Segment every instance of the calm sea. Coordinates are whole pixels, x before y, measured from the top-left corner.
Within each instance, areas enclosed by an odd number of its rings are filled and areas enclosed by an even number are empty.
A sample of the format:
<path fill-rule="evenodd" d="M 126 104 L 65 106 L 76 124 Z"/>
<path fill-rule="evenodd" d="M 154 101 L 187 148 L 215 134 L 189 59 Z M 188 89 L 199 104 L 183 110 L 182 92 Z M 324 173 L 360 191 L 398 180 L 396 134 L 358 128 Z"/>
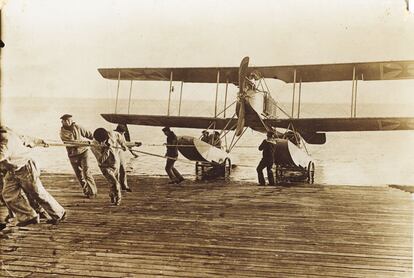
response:
<path fill-rule="evenodd" d="M 348 184 L 355 185 L 414 184 L 414 131 L 403 131 L 391 132 L 361 132 L 331 133 L 327 135 L 327 143 L 321 146 L 306 145 L 315 162 L 316 168 L 315 179 L 316 183 L 333 185 Z M 60 116 L 65 113 L 72 114 L 77 123 L 92 131 L 98 127 L 113 129 L 114 125 L 107 122 L 101 117 L 100 113 L 114 112 L 114 101 L 105 99 L 56 99 L 28 98 L 24 99 L 10 98 L 3 102 L 3 115 L 8 126 L 21 133 L 39 137 L 52 142 L 59 142 Z M 256 181 L 255 168 L 262 155 L 256 148 L 265 135 L 249 130 L 240 140 L 234 154 L 242 166 L 233 169 L 232 178 L 236 180 Z M 43 170 L 48 172 L 73 173 L 63 147 L 51 147 L 49 148 L 37 148 L 33 150 Z M 159 155 L 164 155 L 166 149 L 161 145 L 166 141 L 160 127 L 129 126 L 132 139 L 144 143 L 140 150 Z M 140 175 L 165 176 L 164 159 L 155 156 L 141 155 L 137 158 L 130 157 L 130 172 Z M 330 104 L 305 104 L 301 111 L 302 117 L 346 117 L 349 113 L 348 105 Z M 359 116 L 413 116 L 412 107 L 403 105 L 360 105 L 358 109 Z M 142 114 L 166 114 L 167 108 L 165 101 L 135 100 L 131 106 L 131 113 Z M 213 104 L 208 102 L 191 102 L 184 102 L 181 111 L 181 115 L 194 115 L 211 116 L 214 111 Z M 178 160 L 176 167 L 187 177 L 194 177 L 194 164 Z M 202 130 L 180 129 L 173 129 L 177 135 L 199 136 Z M 119 112 L 126 113 L 126 103 L 121 100 Z M 174 105 L 170 114 L 177 115 L 178 106 Z M 99 173 L 95 160 L 92 171 Z M 285 110 L 290 111 L 287 105 Z"/>

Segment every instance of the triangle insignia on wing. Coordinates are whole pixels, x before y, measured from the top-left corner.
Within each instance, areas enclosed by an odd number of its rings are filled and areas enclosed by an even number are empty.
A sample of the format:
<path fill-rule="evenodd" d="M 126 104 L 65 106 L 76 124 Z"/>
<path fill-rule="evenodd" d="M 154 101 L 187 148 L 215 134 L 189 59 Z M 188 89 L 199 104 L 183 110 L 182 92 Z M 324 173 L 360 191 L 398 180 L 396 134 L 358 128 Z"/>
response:
<path fill-rule="evenodd" d="M 380 120 L 378 121 L 379 125 L 379 130 L 393 130 L 397 128 L 401 125 L 401 122 L 397 120 Z"/>
<path fill-rule="evenodd" d="M 385 63 L 381 64 L 381 79 L 387 80 L 400 79 L 410 79 L 414 78 L 414 64 L 412 63 L 403 63 L 391 62 L 389 63 Z"/>
<path fill-rule="evenodd" d="M 406 123 L 407 129 L 412 130 L 414 129 L 414 120 L 407 120 Z"/>

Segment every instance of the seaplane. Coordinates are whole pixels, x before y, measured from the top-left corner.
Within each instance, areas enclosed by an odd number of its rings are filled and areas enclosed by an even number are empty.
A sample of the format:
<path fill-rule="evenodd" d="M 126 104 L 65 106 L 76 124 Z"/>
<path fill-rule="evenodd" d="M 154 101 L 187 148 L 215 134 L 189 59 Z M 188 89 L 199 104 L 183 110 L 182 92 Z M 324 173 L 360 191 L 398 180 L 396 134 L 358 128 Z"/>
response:
<path fill-rule="evenodd" d="M 103 78 L 119 81 L 116 102 L 118 104 L 119 82 L 126 80 L 131 81 L 131 89 L 133 81 L 169 81 L 168 102 L 167 115 L 146 115 L 130 114 L 131 90 L 130 91 L 127 114 L 116 113 L 100 114 L 104 119 L 114 124 L 188 128 L 195 129 L 207 129 L 220 132 L 218 137 L 212 140 L 225 139 L 226 146 L 220 148 L 213 142 L 205 142 L 198 138 L 187 136 L 179 136 L 177 147 L 183 156 L 196 164 L 196 177 L 201 178 L 213 168 L 220 169 L 223 176 L 228 179 L 232 166 L 231 151 L 248 128 L 263 133 L 272 132 L 274 136 L 275 152 L 275 181 L 306 181 L 313 184 L 315 172 L 315 164 L 306 148 L 306 144 L 323 145 L 326 141 L 326 132 L 414 130 L 414 117 L 357 117 L 357 81 L 414 79 L 414 60 L 302 65 L 264 66 L 249 66 L 249 57 L 243 57 L 239 67 L 186 67 L 164 68 L 98 68 Z M 344 118 L 300 118 L 301 84 L 307 82 L 352 81 L 351 116 Z M 212 117 L 170 115 L 171 96 L 174 81 L 181 81 L 180 102 L 181 107 L 183 83 L 216 83 L 215 113 Z M 284 111 L 272 96 L 266 83 L 266 79 L 277 79 L 293 85 L 292 110 L 290 114 Z M 225 84 L 225 99 L 223 111 L 218 112 L 217 99 L 219 84 Z M 228 86 L 232 84 L 237 88 L 237 97 L 231 104 L 227 105 Z M 226 116 L 226 111 L 235 106 L 232 117 Z M 297 115 L 294 115 L 296 93 L 298 93 Z M 232 131 L 232 139 L 228 141 L 226 136 L 230 136 Z M 278 116 L 281 110 L 284 116 Z"/>

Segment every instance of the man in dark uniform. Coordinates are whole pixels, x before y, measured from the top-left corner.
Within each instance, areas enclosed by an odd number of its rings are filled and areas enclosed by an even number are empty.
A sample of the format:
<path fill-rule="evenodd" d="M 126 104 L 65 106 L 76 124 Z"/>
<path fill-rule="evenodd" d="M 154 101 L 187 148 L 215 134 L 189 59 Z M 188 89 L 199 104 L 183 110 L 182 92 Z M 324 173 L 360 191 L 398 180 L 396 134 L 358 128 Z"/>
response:
<path fill-rule="evenodd" d="M 69 158 L 71 164 L 75 172 L 77 178 L 79 182 L 86 197 L 91 198 L 96 197 L 97 193 L 97 188 L 89 166 L 89 151 L 87 146 L 81 146 L 77 147 L 66 147 Z M 63 142 L 78 141 L 84 138 L 92 140 L 93 139 L 93 135 L 90 131 L 83 128 L 72 121 L 72 115 L 66 114 L 61 117 L 62 126 L 60 132 L 60 136 Z"/>
<path fill-rule="evenodd" d="M 178 157 L 177 140 L 177 138 L 175 134 L 171 131 L 169 127 L 166 127 L 162 129 L 162 130 L 167 137 L 167 150 L 166 155 L 167 159 L 165 169 L 171 181 L 170 180 L 169 184 L 178 183 L 176 184 L 180 183 L 185 180 L 184 179 L 183 177 L 174 166 L 174 164 Z"/>
<path fill-rule="evenodd" d="M 262 158 L 259 164 L 256 169 L 257 170 L 258 176 L 259 185 L 263 186 L 265 185 L 265 181 L 263 173 L 263 169 L 266 168 L 267 170 L 267 175 L 269 183 L 269 185 L 275 185 L 274 178 L 272 170 L 272 167 L 274 163 L 275 144 L 271 142 L 273 136 L 273 132 L 267 132 L 267 139 L 263 141 L 259 147 L 259 150 L 263 151 L 262 152 Z"/>

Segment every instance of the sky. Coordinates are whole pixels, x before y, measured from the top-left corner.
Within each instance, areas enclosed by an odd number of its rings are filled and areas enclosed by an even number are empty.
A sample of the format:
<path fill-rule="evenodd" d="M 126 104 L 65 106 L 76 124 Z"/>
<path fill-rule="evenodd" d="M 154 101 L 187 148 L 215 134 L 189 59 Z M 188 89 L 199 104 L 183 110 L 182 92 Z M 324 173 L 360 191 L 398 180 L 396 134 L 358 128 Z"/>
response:
<path fill-rule="evenodd" d="M 238 66 L 244 56 L 250 56 L 251 65 L 255 66 L 401 60 L 414 60 L 414 14 L 407 12 L 406 0 L 313 0 L 281 0 L 231 1 L 207 0 L 145 0 L 141 1 L 91 0 L 15 0 L 6 2 L 2 9 L 2 36 L 6 46 L 2 52 L 2 97 L 44 97 L 115 98 L 117 82 L 105 80 L 99 74 L 96 68 L 109 67 L 187 67 Z M 413 102 L 414 81 L 383 81 L 379 82 L 360 82 L 359 102 Z M 318 84 L 303 84 L 303 102 L 351 102 L 351 82 L 330 82 Z M 135 98 L 152 99 L 168 99 L 168 82 L 134 82 L 133 93 Z M 196 86 L 185 86 L 185 99 L 213 100 L 216 86 Z M 281 101 L 291 100 L 291 86 L 274 80 L 271 84 L 271 91 Z M 127 98 L 129 91 L 129 82 L 121 84 L 121 98 Z"/>

